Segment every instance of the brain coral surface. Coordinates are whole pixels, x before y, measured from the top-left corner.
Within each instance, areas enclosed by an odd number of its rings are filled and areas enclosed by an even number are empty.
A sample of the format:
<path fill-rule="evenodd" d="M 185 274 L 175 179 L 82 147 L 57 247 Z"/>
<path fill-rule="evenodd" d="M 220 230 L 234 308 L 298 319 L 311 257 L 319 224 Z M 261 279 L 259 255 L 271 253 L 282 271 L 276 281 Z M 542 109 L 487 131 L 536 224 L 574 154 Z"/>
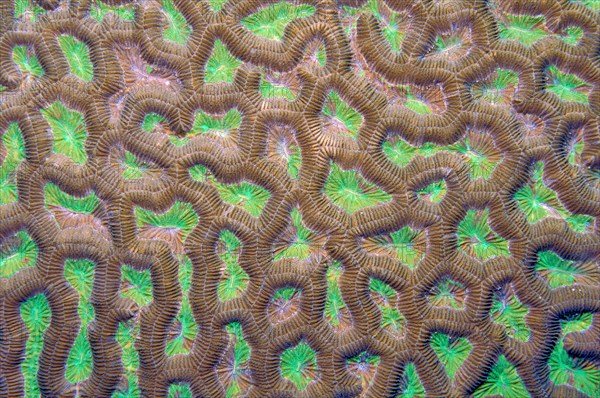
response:
<path fill-rule="evenodd" d="M 600 0 L 315 0 L 309 1 L 197 0 L 0 0 L 0 397 L 426 397 L 600 397 Z"/>

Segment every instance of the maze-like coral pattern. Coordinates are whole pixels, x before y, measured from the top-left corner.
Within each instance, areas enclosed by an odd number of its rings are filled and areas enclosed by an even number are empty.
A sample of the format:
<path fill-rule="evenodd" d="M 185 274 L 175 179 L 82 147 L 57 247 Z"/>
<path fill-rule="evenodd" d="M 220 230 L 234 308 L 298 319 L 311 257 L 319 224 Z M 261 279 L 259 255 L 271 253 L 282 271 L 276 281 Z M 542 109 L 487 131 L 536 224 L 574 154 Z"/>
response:
<path fill-rule="evenodd" d="M 600 60 L 600 3 L 596 0 L 357 0 L 290 2 L 243 0 L 0 0 L 0 396 L 97 397 L 465 397 L 600 397 Z"/>

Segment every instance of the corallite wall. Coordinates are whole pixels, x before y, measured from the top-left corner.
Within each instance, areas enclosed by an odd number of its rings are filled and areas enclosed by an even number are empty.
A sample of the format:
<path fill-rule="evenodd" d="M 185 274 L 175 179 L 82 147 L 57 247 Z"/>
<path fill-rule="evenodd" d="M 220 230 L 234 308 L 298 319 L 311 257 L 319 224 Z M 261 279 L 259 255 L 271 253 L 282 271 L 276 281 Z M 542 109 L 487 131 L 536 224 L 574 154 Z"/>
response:
<path fill-rule="evenodd" d="M 0 398 L 19 397 L 374 397 L 600 397 L 600 0 L 343 1 L 271 2 L 228 0 L 0 0 Z"/>

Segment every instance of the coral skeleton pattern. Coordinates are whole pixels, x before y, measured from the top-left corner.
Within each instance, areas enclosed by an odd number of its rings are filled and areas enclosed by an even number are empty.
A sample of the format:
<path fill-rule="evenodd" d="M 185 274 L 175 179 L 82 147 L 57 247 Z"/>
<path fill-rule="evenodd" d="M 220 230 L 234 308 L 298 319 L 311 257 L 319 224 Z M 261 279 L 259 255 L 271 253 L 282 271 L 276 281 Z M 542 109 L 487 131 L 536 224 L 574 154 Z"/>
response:
<path fill-rule="evenodd" d="M 600 398 L 600 0 L 0 0 L 0 397 L 309 397 L 579 397 Z"/>

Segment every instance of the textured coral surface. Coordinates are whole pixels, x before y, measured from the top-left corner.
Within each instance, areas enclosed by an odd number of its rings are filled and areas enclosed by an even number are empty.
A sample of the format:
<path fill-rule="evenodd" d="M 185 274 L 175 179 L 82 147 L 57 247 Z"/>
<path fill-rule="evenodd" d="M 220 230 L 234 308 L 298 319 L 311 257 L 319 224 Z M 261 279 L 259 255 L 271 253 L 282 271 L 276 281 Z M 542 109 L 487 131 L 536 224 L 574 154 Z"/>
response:
<path fill-rule="evenodd" d="M 465 397 L 600 397 L 600 2 L 596 0 L 318 0 L 302 2 L 237 0 L 0 0 L 0 397 Z"/>

